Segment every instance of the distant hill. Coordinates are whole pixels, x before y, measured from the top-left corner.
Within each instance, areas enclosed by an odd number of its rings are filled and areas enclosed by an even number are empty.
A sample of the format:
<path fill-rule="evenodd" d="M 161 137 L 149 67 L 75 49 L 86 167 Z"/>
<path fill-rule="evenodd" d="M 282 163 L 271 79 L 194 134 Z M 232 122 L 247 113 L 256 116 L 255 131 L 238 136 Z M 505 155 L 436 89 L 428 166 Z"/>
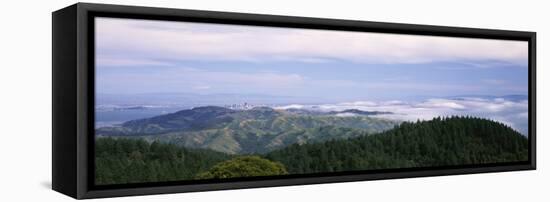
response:
<path fill-rule="evenodd" d="M 334 140 L 318 143 L 299 145 L 295 144 L 279 150 L 271 152 L 265 155 L 267 159 L 283 163 L 290 174 L 327 172 L 414 167 L 426 167 L 508 162 L 528 161 L 528 139 L 513 129 L 501 123 L 485 119 L 466 117 L 451 117 L 449 118 L 436 118 L 432 120 L 413 123 L 406 122 L 393 129 L 377 134 L 342 140 Z"/>
<path fill-rule="evenodd" d="M 355 109 L 345 109 L 347 110 L 339 111 L 332 111 L 328 113 L 331 114 L 337 114 L 335 115 L 342 114 L 360 115 L 370 116 L 371 115 L 391 114 L 394 114 L 391 112 L 371 111 L 366 111 Z"/>
<path fill-rule="evenodd" d="M 276 110 L 269 107 L 258 107 L 248 110 L 234 110 L 222 107 L 208 106 L 184 110 L 169 114 L 143 119 L 128 121 L 119 126 L 98 128 L 95 135 L 99 137 L 108 136 L 121 136 L 133 138 L 143 138 L 149 141 L 157 141 L 166 142 L 193 148 L 206 148 L 231 154 L 258 153 L 263 153 L 278 149 L 294 143 L 302 144 L 310 142 L 319 142 L 334 139 L 342 139 L 380 132 L 394 127 L 398 122 L 366 116 L 378 114 L 380 112 L 369 112 L 357 110 L 348 111 L 344 113 L 353 113 L 358 116 L 340 116 L 335 112 L 318 113 L 314 112 L 308 113 L 302 112 L 298 113 L 292 110 Z"/>
<path fill-rule="evenodd" d="M 285 112 L 296 115 L 341 115 L 345 114 L 354 115 L 358 115 L 368 116 L 386 114 L 393 114 L 392 112 L 372 111 L 365 111 L 357 109 L 348 109 L 340 111 L 328 111 L 328 112 L 317 110 L 302 109 L 294 108 L 291 108 L 284 110 Z"/>
<path fill-rule="evenodd" d="M 107 127 L 100 128 L 96 130 L 96 134 L 105 135 L 150 135 L 159 134 L 176 131 L 181 131 L 200 130 L 211 127 L 216 127 L 217 125 L 227 123 L 232 121 L 232 117 L 230 115 L 237 112 L 228 108 L 209 106 L 211 107 L 200 107 L 189 110 L 183 110 L 169 114 L 157 116 L 150 118 L 141 119 L 124 122 L 121 126 Z"/>

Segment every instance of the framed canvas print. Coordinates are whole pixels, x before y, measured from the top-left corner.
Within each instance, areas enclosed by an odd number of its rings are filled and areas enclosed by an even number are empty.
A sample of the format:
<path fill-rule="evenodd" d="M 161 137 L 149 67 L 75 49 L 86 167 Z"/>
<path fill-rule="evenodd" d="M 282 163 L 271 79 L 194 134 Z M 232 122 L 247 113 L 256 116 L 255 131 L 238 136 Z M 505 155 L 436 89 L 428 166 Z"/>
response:
<path fill-rule="evenodd" d="M 527 32 L 280 16 L 79 3 L 53 13 L 53 189 L 75 198 L 88 198 L 339 182 L 459 174 L 525 170 L 535 170 L 535 32 Z"/>

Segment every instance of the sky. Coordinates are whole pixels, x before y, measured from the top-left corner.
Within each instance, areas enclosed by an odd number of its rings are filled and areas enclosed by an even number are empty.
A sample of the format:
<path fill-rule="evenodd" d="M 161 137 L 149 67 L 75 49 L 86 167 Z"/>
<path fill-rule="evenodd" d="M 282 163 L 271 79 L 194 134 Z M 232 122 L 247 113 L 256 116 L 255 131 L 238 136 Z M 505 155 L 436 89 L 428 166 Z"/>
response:
<path fill-rule="evenodd" d="M 301 96 L 319 98 L 336 98 L 349 101 L 360 99 L 380 100 L 389 99 L 403 99 L 418 96 L 487 95 L 527 94 L 527 42 L 393 34 L 250 26 L 108 18 L 96 18 L 96 66 L 97 92 L 114 94 L 151 93 L 183 93 L 216 94 L 221 93 L 264 94 L 283 96 Z"/>

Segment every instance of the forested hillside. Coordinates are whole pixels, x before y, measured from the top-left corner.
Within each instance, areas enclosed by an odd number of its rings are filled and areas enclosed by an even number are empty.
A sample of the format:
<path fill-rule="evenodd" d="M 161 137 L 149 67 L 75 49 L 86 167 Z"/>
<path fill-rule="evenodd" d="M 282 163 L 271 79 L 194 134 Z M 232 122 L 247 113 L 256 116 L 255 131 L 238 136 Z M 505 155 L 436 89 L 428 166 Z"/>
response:
<path fill-rule="evenodd" d="M 272 152 L 266 155 L 267 159 L 284 163 L 289 173 L 296 174 L 318 172 L 326 172 L 375 169 L 413 167 L 427 167 L 451 165 L 461 165 L 489 163 L 527 161 L 528 156 L 528 139 L 504 124 L 485 119 L 476 118 L 452 117 L 443 119 L 439 118 L 428 121 L 422 121 L 414 123 L 403 123 L 399 126 L 382 133 L 345 140 L 335 140 L 322 143 L 290 146 L 284 149 Z"/>
<path fill-rule="evenodd" d="M 438 118 L 428 121 L 421 121 L 413 123 L 406 122 L 385 132 L 346 139 L 330 140 L 320 143 L 294 144 L 285 148 L 251 158 L 243 155 L 231 155 L 204 149 L 191 149 L 169 144 L 156 142 L 150 143 L 141 139 L 100 137 L 96 139 L 96 184 L 111 184 L 201 179 L 208 178 L 243 177 L 279 174 L 295 174 L 413 167 L 424 167 L 526 161 L 528 157 L 528 139 L 504 124 L 485 119 L 466 117 L 452 117 L 450 118 Z M 333 132 L 342 132 L 338 130 L 327 130 Z"/>

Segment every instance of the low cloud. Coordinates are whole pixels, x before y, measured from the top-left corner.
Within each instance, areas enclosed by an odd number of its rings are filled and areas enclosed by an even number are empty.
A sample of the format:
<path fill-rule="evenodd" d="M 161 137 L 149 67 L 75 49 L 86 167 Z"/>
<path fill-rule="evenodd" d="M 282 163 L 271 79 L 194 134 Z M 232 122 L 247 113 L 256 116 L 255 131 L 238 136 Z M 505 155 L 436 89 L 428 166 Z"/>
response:
<path fill-rule="evenodd" d="M 389 114 L 376 115 L 376 117 L 405 121 L 428 120 L 440 116 L 444 117 L 456 115 L 461 116 L 470 116 L 486 118 L 503 123 L 513 128 L 523 134 L 527 134 L 528 130 L 528 101 L 525 99 L 485 98 L 473 97 L 462 97 L 460 98 L 443 98 L 429 99 L 419 102 L 408 102 L 396 100 L 379 102 L 367 101 L 348 102 L 335 104 L 313 105 L 296 105 L 282 106 L 279 108 L 286 109 L 290 108 L 315 109 L 326 111 L 342 111 L 348 109 L 357 109 L 367 111 L 376 111 L 393 112 Z"/>

